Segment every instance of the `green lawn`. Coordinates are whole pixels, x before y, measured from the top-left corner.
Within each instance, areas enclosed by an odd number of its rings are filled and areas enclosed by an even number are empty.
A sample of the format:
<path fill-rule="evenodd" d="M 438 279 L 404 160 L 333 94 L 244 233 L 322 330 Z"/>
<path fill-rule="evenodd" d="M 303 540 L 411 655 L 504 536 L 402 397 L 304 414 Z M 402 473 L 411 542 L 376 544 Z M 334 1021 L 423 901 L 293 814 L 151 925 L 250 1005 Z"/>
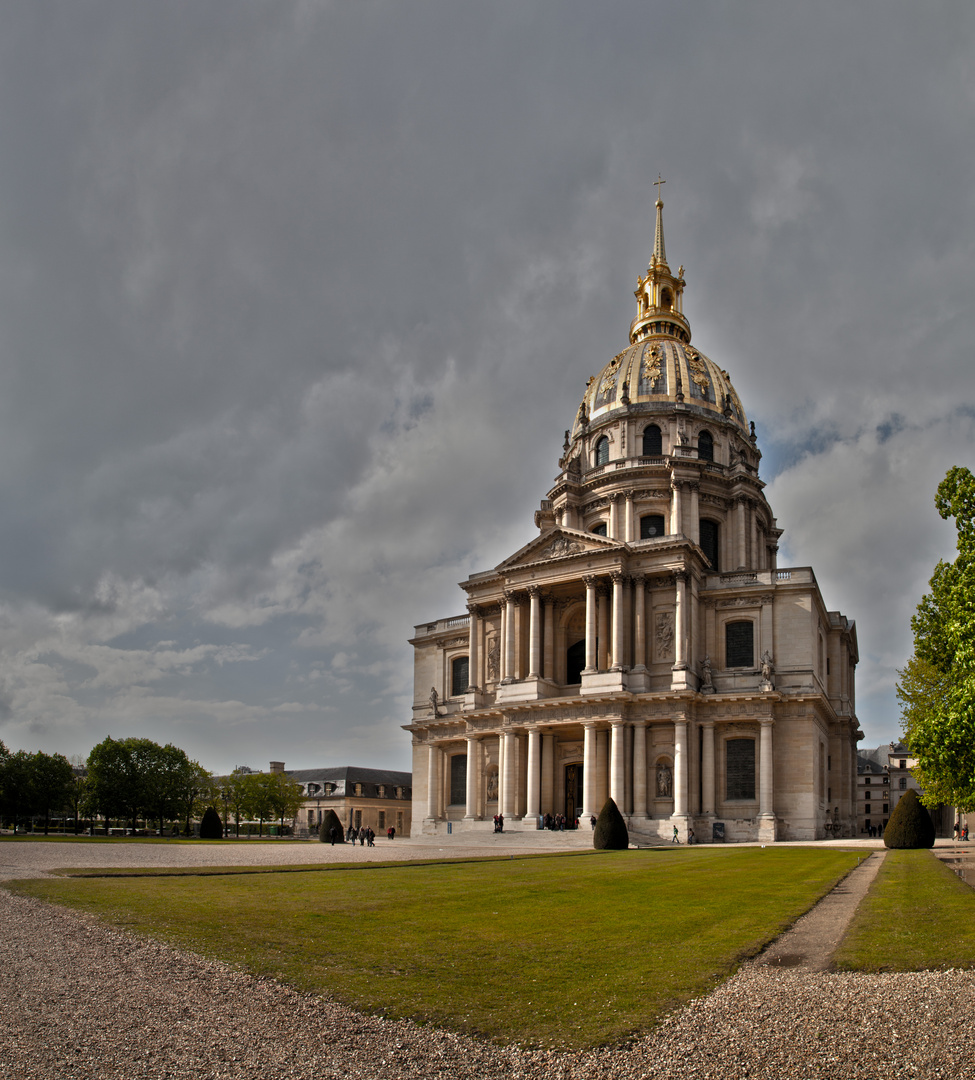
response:
<path fill-rule="evenodd" d="M 870 890 L 858 909 L 847 935 L 834 957 L 833 964 L 839 969 L 870 971 L 905 971 L 975 966 L 975 891 L 927 850 L 890 850 Z"/>
<path fill-rule="evenodd" d="M 83 908 L 117 925 L 158 936 L 363 1009 L 418 1020 L 505 1041 L 562 1046 L 615 1044 L 651 1027 L 667 1010 L 707 992 L 817 901 L 858 862 L 856 853 L 833 848 L 757 848 L 603 852 L 560 856 L 417 864 L 367 865 L 283 873 L 40 879 L 10 883 L 15 891 Z"/>

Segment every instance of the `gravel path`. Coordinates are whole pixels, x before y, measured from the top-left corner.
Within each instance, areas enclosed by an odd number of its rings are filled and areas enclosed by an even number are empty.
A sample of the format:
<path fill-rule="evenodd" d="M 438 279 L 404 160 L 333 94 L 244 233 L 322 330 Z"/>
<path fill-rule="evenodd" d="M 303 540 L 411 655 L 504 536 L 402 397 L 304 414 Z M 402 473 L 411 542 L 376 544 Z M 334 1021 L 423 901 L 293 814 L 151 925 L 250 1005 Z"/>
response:
<path fill-rule="evenodd" d="M 828 973 L 751 963 L 712 994 L 671 1015 L 652 1035 L 623 1050 L 563 1054 L 502 1048 L 428 1028 L 366 1016 L 214 962 L 109 928 L 91 918 L 0 891 L 0 962 L 4 974 L 0 982 L 0 1076 L 5 1080 L 65 1080 L 185 1078 L 285 1080 L 289 1078 L 433 1078 L 531 1080 L 624 1080 L 835 1078 L 839 1080 L 975 1077 L 975 1052 L 964 1022 L 975 1006 L 975 972 L 959 972 L 871 976 Z"/>

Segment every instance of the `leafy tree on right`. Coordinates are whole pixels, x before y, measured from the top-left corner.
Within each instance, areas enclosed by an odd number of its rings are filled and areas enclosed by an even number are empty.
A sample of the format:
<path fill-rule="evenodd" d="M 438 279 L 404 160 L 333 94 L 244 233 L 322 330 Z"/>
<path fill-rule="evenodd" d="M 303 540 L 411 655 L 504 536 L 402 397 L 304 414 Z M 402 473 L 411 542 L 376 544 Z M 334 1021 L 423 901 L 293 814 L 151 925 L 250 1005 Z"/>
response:
<path fill-rule="evenodd" d="M 937 490 L 935 504 L 943 519 L 955 519 L 958 555 L 953 563 L 939 562 L 930 581 L 930 591 L 922 599 L 912 620 L 915 653 L 901 672 L 897 692 L 901 702 L 904 737 L 918 763 L 913 772 L 924 791 L 923 802 L 929 806 L 942 803 L 968 811 L 975 809 L 975 476 L 966 467 L 951 468 Z"/>

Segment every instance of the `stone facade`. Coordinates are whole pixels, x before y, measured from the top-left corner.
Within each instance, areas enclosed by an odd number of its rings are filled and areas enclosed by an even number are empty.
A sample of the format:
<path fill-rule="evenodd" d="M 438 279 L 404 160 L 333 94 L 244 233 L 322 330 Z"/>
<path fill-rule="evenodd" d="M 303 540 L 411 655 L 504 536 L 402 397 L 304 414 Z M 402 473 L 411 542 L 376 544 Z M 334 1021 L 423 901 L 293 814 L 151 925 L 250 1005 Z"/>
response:
<path fill-rule="evenodd" d="M 467 614 L 417 625 L 414 637 L 413 813 L 425 834 L 446 829 L 491 829 L 494 815 L 503 814 L 507 828 L 535 828 L 546 813 L 587 820 L 612 796 L 623 813 L 634 840 L 685 837 L 692 826 L 699 840 L 805 839 L 856 835 L 857 722 L 855 714 L 856 631 L 852 620 L 826 608 L 812 569 L 777 567 L 779 529 L 763 493 L 756 436 L 726 372 L 690 345 L 690 326 L 683 312 L 683 266 L 674 275 L 667 264 L 659 197 L 653 257 L 638 286 L 629 343 L 587 385 L 585 397 L 565 437 L 558 478 L 534 517 L 539 535 L 501 564 L 460 584 L 467 594 Z"/>
<path fill-rule="evenodd" d="M 305 801 L 296 819 L 296 825 L 299 836 L 315 832 L 328 808 L 334 810 L 345 828 L 365 826 L 370 827 L 380 836 L 385 836 L 390 827 L 396 828 L 396 836 L 409 837 L 412 823 L 412 788 L 411 774 L 406 772 L 348 766 L 290 770 L 281 767 L 293 781 L 300 783 L 304 789 Z"/>

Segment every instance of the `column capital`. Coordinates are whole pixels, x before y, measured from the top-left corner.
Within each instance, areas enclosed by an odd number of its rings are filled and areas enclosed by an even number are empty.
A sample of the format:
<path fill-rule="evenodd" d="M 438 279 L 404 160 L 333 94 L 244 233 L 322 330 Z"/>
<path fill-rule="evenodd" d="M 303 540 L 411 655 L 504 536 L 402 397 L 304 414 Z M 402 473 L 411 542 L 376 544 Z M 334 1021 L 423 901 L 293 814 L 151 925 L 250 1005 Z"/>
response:
<path fill-rule="evenodd" d="M 537 584 L 530 584 L 527 588 L 528 596 L 533 599 L 541 596 L 541 586 Z"/>
<path fill-rule="evenodd" d="M 621 570 L 613 570 L 610 575 L 610 579 L 613 584 L 624 583 L 627 581 L 627 575 Z"/>
<path fill-rule="evenodd" d="M 646 575 L 643 573 L 638 573 L 631 575 L 630 579 L 633 585 L 639 588 L 645 587 L 646 581 Z"/>
<path fill-rule="evenodd" d="M 466 608 L 469 614 L 473 617 L 479 617 L 481 613 L 480 607 L 477 603 L 467 602 Z"/>
<path fill-rule="evenodd" d="M 600 578 L 596 575 L 590 575 L 583 575 L 583 581 L 587 588 L 595 588 L 598 584 Z"/>

